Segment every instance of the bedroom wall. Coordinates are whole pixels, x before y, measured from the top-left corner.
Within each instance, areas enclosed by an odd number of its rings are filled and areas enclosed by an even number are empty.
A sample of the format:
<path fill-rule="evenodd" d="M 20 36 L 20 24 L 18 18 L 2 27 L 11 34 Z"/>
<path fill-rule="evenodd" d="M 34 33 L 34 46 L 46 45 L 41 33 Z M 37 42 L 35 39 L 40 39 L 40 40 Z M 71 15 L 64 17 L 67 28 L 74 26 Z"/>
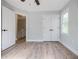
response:
<path fill-rule="evenodd" d="M 68 30 L 69 28 L 69 34 L 65 35 L 67 34 L 61 33 L 61 38 L 60 42 L 73 52 L 77 55 L 78 53 L 78 8 L 77 4 L 78 6 L 78 1 L 76 0 L 71 0 L 67 6 L 65 6 L 65 8 L 64 7 L 61 13 L 62 14 L 66 9 L 67 8 L 69 8 L 69 21 L 68 26 L 69 24 Z M 61 22 L 62 22 L 62 21 L 61 20 Z"/>
<path fill-rule="evenodd" d="M 49 11 L 44 12 L 40 11 L 42 12 L 29 12 L 28 14 L 28 18 L 29 26 L 28 24 L 29 29 L 28 27 L 29 31 L 28 29 L 28 35 L 29 39 L 28 37 L 27 41 L 43 41 L 43 23 L 42 25 L 43 21 L 42 23 L 43 19 L 43 15 L 49 15 L 47 16 L 54 15 L 59 15 L 59 13 L 57 12 L 51 12 L 53 11 L 47 12 Z M 48 41 L 50 40 L 45 40 Z"/>
<path fill-rule="evenodd" d="M 29 27 L 28 29 L 30 30 L 28 32 L 30 33 L 28 35 L 29 37 L 28 41 L 36 41 L 40 40 L 41 41 L 40 39 L 42 39 L 42 28 L 41 30 L 42 26 L 42 19 L 40 14 L 36 13 L 29 13 L 28 19 L 29 18 L 28 20 L 29 24 L 28 28 Z"/>

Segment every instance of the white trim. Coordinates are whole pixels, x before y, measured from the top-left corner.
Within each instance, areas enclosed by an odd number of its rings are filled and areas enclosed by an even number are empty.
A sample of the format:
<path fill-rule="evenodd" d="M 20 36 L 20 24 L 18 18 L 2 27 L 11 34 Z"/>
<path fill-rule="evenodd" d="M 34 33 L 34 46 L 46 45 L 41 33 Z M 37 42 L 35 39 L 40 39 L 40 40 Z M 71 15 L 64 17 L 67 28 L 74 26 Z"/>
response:
<path fill-rule="evenodd" d="M 17 39 L 17 14 L 15 12 L 15 21 L 16 25 L 15 29 L 16 31 L 16 35 L 15 33 L 16 36 L 15 43 Z"/>
<path fill-rule="evenodd" d="M 44 42 L 44 41 L 39 39 L 33 40 L 34 39 L 30 39 L 26 41 L 29 42 Z"/>
<path fill-rule="evenodd" d="M 71 46 L 68 46 L 64 43 L 62 41 L 58 41 L 71 51 L 75 54 L 78 55 L 78 52 L 77 52 L 71 48 L 69 47 Z"/>
<path fill-rule="evenodd" d="M 49 40 L 47 40 L 43 39 L 43 41 L 60 41 L 60 39 L 52 40 L 47 39 Z"/>
<path fill-rule="evenodd" d="M 29 19 L 27 14 L 26 17 L 26 41 L 30 40 L 29 39 L 29 35 L 28 37 L 29 31 Z"/>
<path fill-rule="evenodd" d="M 50 41 L 54 41 L 52 40 L 46 40 L 34 39 L 30 39 L 26 41 L 29 42 L 39 42 Z M 58 41 L 60 40 L 55 40 Z"/>

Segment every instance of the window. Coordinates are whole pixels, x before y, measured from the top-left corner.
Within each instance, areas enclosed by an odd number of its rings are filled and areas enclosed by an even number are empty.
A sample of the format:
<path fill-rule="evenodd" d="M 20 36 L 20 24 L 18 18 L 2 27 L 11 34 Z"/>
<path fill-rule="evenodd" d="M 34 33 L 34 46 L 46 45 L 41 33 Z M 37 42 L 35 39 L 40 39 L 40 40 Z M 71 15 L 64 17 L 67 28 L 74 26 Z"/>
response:
<path fill-rule="evenodd" d="M 64 15 L 62 17 L 62 26 L 61 24 L 62 28 L 62 33 L 63 33 L 67 34 L 68 32 L 68 12 L 64 13 Z"/>

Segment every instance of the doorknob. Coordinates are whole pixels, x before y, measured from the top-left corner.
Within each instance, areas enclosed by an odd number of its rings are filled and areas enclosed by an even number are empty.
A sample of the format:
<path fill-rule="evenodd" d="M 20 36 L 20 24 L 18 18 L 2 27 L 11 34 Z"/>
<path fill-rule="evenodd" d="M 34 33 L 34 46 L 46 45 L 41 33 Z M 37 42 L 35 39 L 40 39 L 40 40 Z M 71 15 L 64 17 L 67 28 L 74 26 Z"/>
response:
<path fill-rule="evenodd" d="M 1 31 L 9 31 L 5 29 L 4 29 Z"/>
<path fill-rule="evenodd" d="M 49 29 L 49 31 L 53 31 L 53 29 Z"/>

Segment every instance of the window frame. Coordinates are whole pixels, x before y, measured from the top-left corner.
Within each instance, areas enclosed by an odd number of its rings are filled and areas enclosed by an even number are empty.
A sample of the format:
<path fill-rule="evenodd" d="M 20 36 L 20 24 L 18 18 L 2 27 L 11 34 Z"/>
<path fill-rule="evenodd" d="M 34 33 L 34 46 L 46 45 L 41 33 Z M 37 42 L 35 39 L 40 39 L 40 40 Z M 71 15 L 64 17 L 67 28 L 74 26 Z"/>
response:
<path fill-rule="evenodd" d="M 61 33 L 65 34 L 69 34 L 69 8 L 68 8 L 62 12 L 61 17 Z M 68 13 L 68 18 L 67 23 L 68 21 L 67 26 L 67 32 L 64 32 L 63 25 L 64 27 L 63 23 L 64 25 L 63 21 L 63 17 L 67 14 L 65 13 Z"/>

